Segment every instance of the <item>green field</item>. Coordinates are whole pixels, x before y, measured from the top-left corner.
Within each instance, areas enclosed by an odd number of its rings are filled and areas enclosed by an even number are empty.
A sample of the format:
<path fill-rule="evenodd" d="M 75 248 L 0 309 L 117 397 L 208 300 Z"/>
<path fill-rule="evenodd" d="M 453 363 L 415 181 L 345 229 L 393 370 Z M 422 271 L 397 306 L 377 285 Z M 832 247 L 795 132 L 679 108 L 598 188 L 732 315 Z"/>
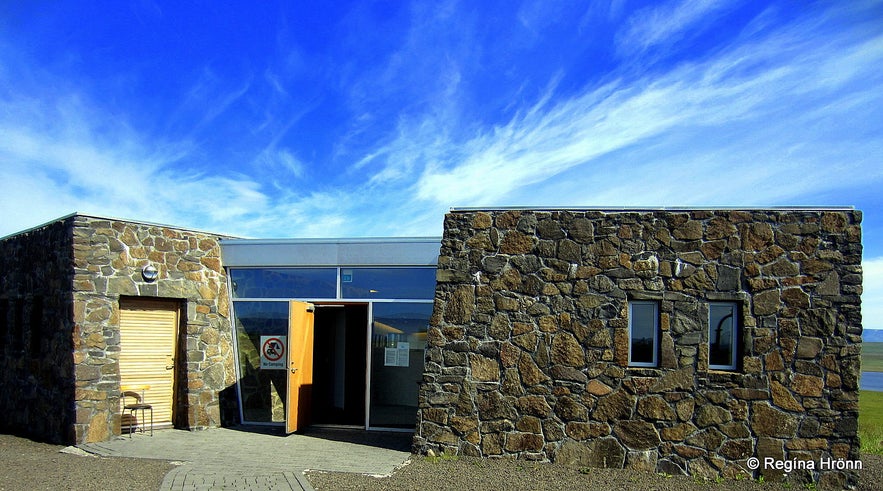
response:
<path fill-rule="evenodd" d="M 872 371 L 883 372 L 883 343 L 862 343 L 862 371 Z"/>
<path fill-rule="evenodd" d="M 883 454 L 883 392 L 865 391 L 860 391 L 859 396 L 859 404 L 860 408 L 859 419 L 859 434 L 861 441 L 861 451 L 866 453 Z"/>
<path fill-rule="evenodd" d="M 861 452 L 883 454 L 883 392 L 865 391 L 860 391 L 859 398 L 860 413 L 859 420 L 859 433 L 861 440 Z M 883 343 L 862 343 L 862 371 L 874 371 L 883 372 Z"/>

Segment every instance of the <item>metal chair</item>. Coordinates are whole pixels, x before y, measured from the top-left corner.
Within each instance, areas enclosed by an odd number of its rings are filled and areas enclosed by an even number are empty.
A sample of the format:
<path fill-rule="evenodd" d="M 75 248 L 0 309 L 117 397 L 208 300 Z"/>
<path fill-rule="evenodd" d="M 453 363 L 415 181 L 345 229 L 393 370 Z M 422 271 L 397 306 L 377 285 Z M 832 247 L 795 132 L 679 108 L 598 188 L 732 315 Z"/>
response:
<path fill-rule="evenodd" d="M 125 411 L 129 411 L 129 435 L 131 439 L 137 425 L 142 435 L 145 431 L 143 423 L 148 410 L 150 417 L 150 436 L 153 436 L 153 409 L 151 404 L 145 402 L 145 393 L 149 386 L 136 386 L 134 387 L 121 387 L 121 400 L 123 404 L 123 415 L 125 415 Z M 126 403 L 127 398 L 134 398 L 134 403 Z M 137 411 L 141 411 L 141 419 L 137 418 Z"/>

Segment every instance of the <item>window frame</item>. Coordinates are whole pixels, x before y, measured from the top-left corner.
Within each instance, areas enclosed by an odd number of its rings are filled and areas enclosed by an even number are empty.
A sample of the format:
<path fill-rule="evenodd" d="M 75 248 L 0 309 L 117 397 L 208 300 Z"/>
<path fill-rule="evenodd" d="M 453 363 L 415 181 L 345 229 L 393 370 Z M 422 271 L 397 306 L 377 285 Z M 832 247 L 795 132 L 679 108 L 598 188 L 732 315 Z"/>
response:
<path fill-rule="evenodd" d="M 659 366 L 660 310 L 660 302 L 651 300 L 637 300 L 628 302 L 628 326 L 629 332 L 628 367 L 655 368 Z M 650 362 L 640 361 L 633 361 L 633 341 L 635 338 L 633 334 L 635 325 L 633 323 L 635 319 L 634 310 L 635 306 L 653 306 L 653 327 L 652 350 L 652 359 Z"/>
<path fill-rule="evenodd" d="M 741 327 L 739 321 L 740 303 L 732 301 L 717 301 L 708 303 L 708 337 L 707 341 L 708 353 L 708 366 L 710 370 L 735 371 L 739 369 L 740 336 L 741 332 Z M 731 318 L 731 341 L 730 364 L 712 364 L 712 345 L 713 341 L 712 334 L 727 318 Z M 718 322 L 718 327 L 713 326 L 713 318 L 712 318 L 714 307 L 728 307 L 731 313 L 722 317 Z"/>

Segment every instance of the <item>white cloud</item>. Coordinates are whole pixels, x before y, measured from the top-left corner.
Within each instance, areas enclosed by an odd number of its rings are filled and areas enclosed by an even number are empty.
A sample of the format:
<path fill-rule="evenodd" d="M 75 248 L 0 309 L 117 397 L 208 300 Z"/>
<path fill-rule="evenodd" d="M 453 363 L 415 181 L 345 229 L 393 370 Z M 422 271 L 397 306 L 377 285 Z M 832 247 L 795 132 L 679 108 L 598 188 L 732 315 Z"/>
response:
<path fill-rule="evenodd" d="M 862 263 L 863 269 L 862 315 L 864 329 L 883 329 L 883 257 L 875 257 L 877 258 L 864 259 Z"/>
<path fill-rule="evenodd" d="M 787 198 L 870 179 L 881 179 L 880 171 L 858 173 L 870 156 L 883 152 L 879 139 L 859 139 L 851 131 L 862 128 L 861 117 L 874 119 L 874 108 L 883 104 L 883 94 L 866 88 L 880 85 L 882 77 L 871 68 L 883 64 L 882 35 L 857 43 L 846 35 L 821 41 L 803 33 L 801 25 L 779 30 L 748 44 L 733 46 L 714 59 L 682 65 L 662 75 L 647 76 L 636 81 L 616 80 L 555 104 L 544 99 L 503 126 L 482 133 L 462 143 L 451 140 L 438 144 L 439 133 L 422 140 L 412 131 L 405 146 L 422 149 L 427 164 L 415 186 L 415 195 L 422 200 L 458 205 L 507 204 L 514 196 L 538 195 L 533 188 L 545 182 L 569 185 L 560 175 L 568 171 L 581 191 L 566 196 L 550 191 L 544 194 L 559 200 L 576 197 L 578 205 L 592 199 L 640 202 L 646 205 L 653 194 L 636 193 L 642 183 L 657 196 L 692 202 L 712 189 L 725 191 L 711 196 L 710 201 L 732 200 L 734 204 L 771 204 Z M 638 146 L 643 148 L 635 160 L 614 160 Z M 841 70 L 839 60 L 856 60 L 857 65 Z M 445 126 L 429 116 L 422 126 Z"/>
<path fill-rule="evenodd" d="M 298 178 L 303 177 L 305 170 L 305 165 L 290 149 L 284 148 L 280 149 L 272 148 L 266 148 L 259 154 L 255 160 L 255 164 L 261 169 L 262 173 L 269 175 L 277 174 L 281 171 L 286 175 L 290 175 Z"/>
<path fill-rule="evenodd" d="M 712 24 L 718 14 L 723 10 L 733 7 L 733 2 L 717 0 L 677 0 L 635 12 L 628 20 L 628 28 L 617 37 L 617 50 L 622 53 L 627 54 L 644 51 L 660 44 L 670 44 L 689 34 L 694 34 Z"/>

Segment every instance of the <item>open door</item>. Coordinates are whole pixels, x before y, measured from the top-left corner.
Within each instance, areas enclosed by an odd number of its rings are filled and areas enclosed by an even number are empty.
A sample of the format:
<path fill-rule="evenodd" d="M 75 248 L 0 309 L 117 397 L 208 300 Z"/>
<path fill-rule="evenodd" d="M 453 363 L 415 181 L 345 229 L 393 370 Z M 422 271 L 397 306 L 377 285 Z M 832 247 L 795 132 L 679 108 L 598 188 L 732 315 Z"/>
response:
<path fill-rule="evenodd" d="M 292 433 L 310 424 L 310 413 L 312 402 L 314 319 L 314 306 L 309 303 L 297 301 L 290 301 L 290 308 L 288 338 L 288 361 L 286 407 L 286 433 Z"/>

